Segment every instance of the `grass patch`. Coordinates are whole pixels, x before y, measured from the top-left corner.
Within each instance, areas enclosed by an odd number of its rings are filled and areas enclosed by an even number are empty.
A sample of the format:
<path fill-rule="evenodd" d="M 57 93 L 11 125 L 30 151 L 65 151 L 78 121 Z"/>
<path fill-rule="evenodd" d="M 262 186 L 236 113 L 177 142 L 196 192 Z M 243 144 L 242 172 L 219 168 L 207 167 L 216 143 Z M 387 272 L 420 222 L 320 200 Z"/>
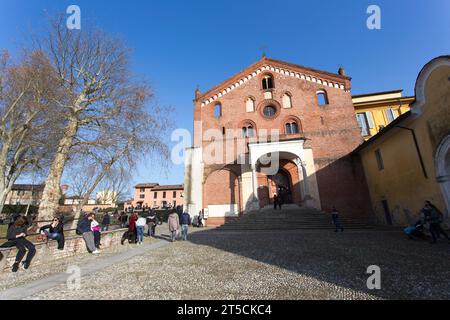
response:
<path fill-rule="evenodd" d="M 0 237 L 6 237 L 7 229 L 8 229 L 8 225 L 0 225 Z"/>

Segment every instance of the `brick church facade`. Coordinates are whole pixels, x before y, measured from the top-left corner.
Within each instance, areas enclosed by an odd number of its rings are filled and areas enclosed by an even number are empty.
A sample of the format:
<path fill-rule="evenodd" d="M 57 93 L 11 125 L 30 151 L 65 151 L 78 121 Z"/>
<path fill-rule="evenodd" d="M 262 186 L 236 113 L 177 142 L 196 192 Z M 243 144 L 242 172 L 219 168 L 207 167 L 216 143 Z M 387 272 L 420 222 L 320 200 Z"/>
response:
<path fill-rule="evenodd" d="M 357 121 L 350 91 L 351 80 L 342 68 L 335 74 L 263 57 L 262 59 L 219 85 L 204 93 L 196 91 L 194 103 L 194 146 L 186 151 L 185 176 L 185 203 L 192 216 L 203 210 L 210 224 L 221 224 L 229 218 L 272 205 L 275 193 L 286 203 L 329 211 L 334 205 L 345 215 L 360 215 L 370 212 L 370 202 L 363 170 L 359 159 L 349 154 L 364 141 Z"/>

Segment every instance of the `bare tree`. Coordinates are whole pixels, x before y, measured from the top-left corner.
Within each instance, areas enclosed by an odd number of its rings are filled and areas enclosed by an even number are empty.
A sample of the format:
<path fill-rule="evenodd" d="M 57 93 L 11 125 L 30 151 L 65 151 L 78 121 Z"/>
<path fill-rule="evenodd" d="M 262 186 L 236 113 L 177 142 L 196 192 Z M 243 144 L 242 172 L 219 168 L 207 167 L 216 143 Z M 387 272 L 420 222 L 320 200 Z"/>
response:
<path fill-rule="evenodd" d="M 39 51 L 25 53 L 20 62 L 14 65 L 10 63 L 10 59 L 7 52 L 0 53 L 0 212 L 2 211 L 6 198 L 16 180 L 27 172 L 34 171 L 33 176 L 36 176 L 36 172 L 47 166 L 54 149 L 54 141 L 59 136 L 58 121 L 51 121 L 47 115 L 54 114 L 50 100 L 56 95 L 54 74 L 47 58 Z"/>
<path fill-rule="evenodd" d="M 131 179 L 131 173 L 126 167 L 122 166 L 117 166 L 112 168 L 99 185 L 99 190 L 100 194 L 98 195 L 97 200 L 99 204 L 107 204 L 111 203 L 116 204 L 121 200 L 123 200 L 124 196 L 130 185 L 129 183 Z"/>
<path fill-rule="evenodd" d="M 64 117 L 64 131 L 50 168 L 39 210 L 40 221 L 49 219 L 57 212 L 60 195 L 60 183 L 67 160 L 74 154 L 98 160 L 100 170 L 96 176 L 91 187 L 84 196 L 85 201 L 113 166 L 120 161 L 134 165 L 140 154 L 131 155 L 132 151 L 142 147 L 143 152 L 154 152 L 167 157 L 167 146 L 162 142 L 163 138 L 166 113 L 150 114 L 144 109 L 152 95 L 148 87 L 142 80 L 134 79 L 130 72 L 128 60 L 128 51 L 121 41 L 97 30 L 84 28 L 82 32 L 67 29 L 63 20 L 53 23 L 47 37 L 37 41 L 40 49 L 47 54 L 55 71 L 58 82 L 58 89 L 64 93 L 64 98 L 55 99 L 54 103 L 59 106 L 60 112 Z M 143 142 L 142 138 L 149 129 L 148 124 L 158 124 L 150 140 Z M 159 116 L 158 122 L 154 117 Z"/>

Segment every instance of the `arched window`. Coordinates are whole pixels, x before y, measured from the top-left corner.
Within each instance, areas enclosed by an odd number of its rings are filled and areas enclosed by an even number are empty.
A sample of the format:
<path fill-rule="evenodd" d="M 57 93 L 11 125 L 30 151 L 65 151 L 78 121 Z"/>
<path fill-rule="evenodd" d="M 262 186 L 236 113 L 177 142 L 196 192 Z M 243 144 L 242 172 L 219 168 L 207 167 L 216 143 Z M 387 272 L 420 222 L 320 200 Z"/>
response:
<path fill-rule="evenodd" d="M 242 129 L 242 133 L 244 138 L 250 138 L 255 136 L 254 131 L 254 129 L 252 125 L 247 125 L 249 126 L 244 126 Z"/>
<path fill-rule="evenodd" d="M 270 75 L 265 75 L 262 81 L 262 86 L 264 90 L 272 89 L 274 88 L 274 84 L 273 77 Z"/>
<path fill-rule="evenodd" d="M 256 131 L 255 133 L 256 128 L 255 124 L 251 121 L 247 121 L 249 120 L 245 121 L 244 121 L 242 125 L 242 134 L 243 138 L 250 138 L 255 137 Z"/>
<path fill-rule="evenodd" d="M 320 106 L 324 106 L 328 104 L 329 103 L 328 100 L 327 94 L 325 90 L 318 90 L 316 94 L 319 107 Z"/>
<path fill-rule="evenodd" d="M 255 101 L 252 97 L 248 97 L 246 101 L 246 112 L 254 112 L 255 108 Z"/>
<path fill-rule="evenodd" d="M 289 93 L 285 93 L 282 98 L 283 108 L 287 109 L 292 108 L 292 99 L 290 94 Z"/>
<path fill-rule="evenodd" d="M 290 135 L 297 134 L 300 132 L 298 123 L 296 122 L 297 121 L 291 120 L 289 122 L 285 124 L 285 131 L 286 135 Z"/>
<path fill-rule="evenodd" d="M 217 119 L 221 117 L 222 115 L 222 107 L 220 103 L 216 103 L 214 107 L 214 117 Z"/>

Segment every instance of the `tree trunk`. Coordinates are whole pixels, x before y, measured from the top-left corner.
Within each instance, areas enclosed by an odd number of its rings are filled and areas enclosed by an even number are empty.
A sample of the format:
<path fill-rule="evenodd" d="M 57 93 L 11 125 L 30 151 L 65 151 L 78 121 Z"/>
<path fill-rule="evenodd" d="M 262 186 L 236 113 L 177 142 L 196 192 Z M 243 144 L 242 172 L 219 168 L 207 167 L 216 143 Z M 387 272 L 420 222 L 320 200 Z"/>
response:
<path fill-rule="evenodd" d="M 9 183 L 9 185 L 5 186 L 1 181 L 0 183 L 0 213 L 2 213 L 3 209 L 9 193 L 11 192 L 13 185 L 13 183 Z"/>
<path fill-rule="evenodd" d="M 78 130 L 78 122 L 76 118 L 70 119 L 63 136 L 61 140 L 50 169 L 49 175 L 45 183 L 42 199 L 40 203 L 38 217 L 39 221 L 51 220 L 57 213 L 59 206 L 59 202 L 61 194 L 60 184 L 66 161 L 67 161 L 73 142 Z M 40 226 L 43 223 L 39 223 Z"/>

